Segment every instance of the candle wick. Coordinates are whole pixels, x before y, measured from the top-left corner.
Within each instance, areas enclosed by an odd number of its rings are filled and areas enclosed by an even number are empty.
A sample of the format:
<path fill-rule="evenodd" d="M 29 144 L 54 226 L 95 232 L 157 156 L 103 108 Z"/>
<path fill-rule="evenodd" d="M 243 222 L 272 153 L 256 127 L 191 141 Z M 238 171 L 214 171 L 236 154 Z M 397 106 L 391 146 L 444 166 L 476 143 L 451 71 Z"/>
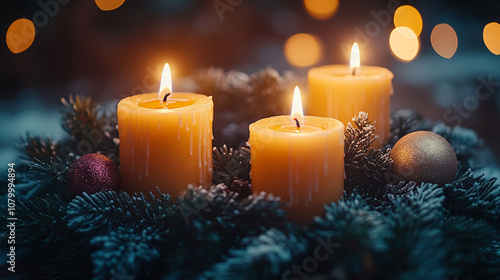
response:
<path fill-rule="evenodd" d="M 163 99 L 163 103 L 166 103 L 167 102 L 167 98 L 172 94 L 170 92 L 166 94 L 165 95 Z"/>
<path fill-rule="evenodd" d="M 353 67 L 352 72 L 353 77 L 356 73 L 357 67 Z"/>
<path fill-rule="evenodd" d="M 297 118 L 293 118 L 293 119 L 296 123 L 297 129 L 300 130 L 300 126 L 301 127 L 298 119 Z"/>

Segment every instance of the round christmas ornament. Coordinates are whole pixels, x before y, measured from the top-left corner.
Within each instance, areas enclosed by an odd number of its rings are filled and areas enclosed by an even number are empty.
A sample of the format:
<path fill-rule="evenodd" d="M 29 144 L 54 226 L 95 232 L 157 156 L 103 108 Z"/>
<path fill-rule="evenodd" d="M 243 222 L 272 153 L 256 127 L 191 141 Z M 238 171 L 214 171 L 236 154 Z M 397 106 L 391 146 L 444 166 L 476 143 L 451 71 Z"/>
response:
<path fill-rule="evenodd" d="M 392 171 L 397 175 L 409 180 L 420 182 L 434 183 L 440 185 L 449 183 L 455 179 L 458 164 L 456 155 L 451 145 L 441 136 L 435 133 L 428 131 L 418 131 L 409 134 L 401 138 L 394 146 L 390 155 L 394 162 L 392 166 Z"/>
<path fill-rule="evenodd" d="M 71 192 L 76 195 L 82 194 L 84 192 L 90 194 L 102 191 L 117 191 L 120 185 L 120 175 L 119 170 L 111 159 L 101 154 L 91 153 L 93 154 L 86 154 L 77 159 L 70 167 L 67 179 L 68 187 Z"/>

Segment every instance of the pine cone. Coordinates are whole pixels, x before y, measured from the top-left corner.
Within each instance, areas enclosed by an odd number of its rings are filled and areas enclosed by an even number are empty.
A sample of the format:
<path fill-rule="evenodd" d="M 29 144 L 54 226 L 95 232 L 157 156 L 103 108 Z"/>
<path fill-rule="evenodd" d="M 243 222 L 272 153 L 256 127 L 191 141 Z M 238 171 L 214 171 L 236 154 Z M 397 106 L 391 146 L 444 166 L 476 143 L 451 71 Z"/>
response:
<path fill-rule="evenodd" d="M 248 197 L 251 193 L 251 187 L 248 181 L 243 180 L 238 178 L 239 177 L 234 177 L 234 178 L 230 184 L 227 188 L 228 191 L 234 192 L 238 194 L 238 200 L 244 199 L 244 198 Z"/>

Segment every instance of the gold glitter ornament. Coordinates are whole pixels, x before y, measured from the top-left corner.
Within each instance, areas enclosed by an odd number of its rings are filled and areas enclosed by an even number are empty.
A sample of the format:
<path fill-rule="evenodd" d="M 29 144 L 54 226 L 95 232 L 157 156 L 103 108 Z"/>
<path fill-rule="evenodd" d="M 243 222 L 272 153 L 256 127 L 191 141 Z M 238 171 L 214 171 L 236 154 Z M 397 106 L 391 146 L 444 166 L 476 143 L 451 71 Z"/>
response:
<path fill-rule="evenodd" d="M 392 166 L 392 171 L 397 175 L 407 180 L 422 182 L 432 183 L 441 185 L 452 182 L 455 178 L 458 164 L 456 155 L 451 145 L 441 136 L 435 133 L 427 131 L 418 131 L 409 134 L 400 139 L 394 146 L 390 155 L 394 162 Z"/>

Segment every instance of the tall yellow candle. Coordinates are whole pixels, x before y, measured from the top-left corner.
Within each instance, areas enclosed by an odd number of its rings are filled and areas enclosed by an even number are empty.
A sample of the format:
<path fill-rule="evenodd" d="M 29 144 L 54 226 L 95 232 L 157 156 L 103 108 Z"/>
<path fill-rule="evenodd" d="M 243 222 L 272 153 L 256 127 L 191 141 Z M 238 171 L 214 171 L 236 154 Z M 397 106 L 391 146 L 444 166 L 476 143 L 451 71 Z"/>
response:
<path fill-rule="evenodd" d="M 344 126 L 340 121 L 330 118 L 311 116 L 303 116 L 301 104 L 299 110 L 297 105 L 300 94 L 297 87 L 294 96 L 294 104 L 291 116 L 279 116 L 262 119 L 250 125 L 250 135 L 249 142 L 251 149 L 251 173 L 252 189 L 257 192 L 265 191 L 280 197 L 287 204 L 286 211 L 290 219 L 302 224 L 311 221 L 313 217 L 322 214 L 326 203 L 334 202 L 341 198 L 343 193 L 344 173 Z"/>
<path fill-rule="evenodd" d="M 212 164 L 212 137 L 213 103 L 212 98 L 201 94 L 175 92 L 168 96 L 166 100 L 162 100 L 163 96 L 171 92 L 171 85 L 170 70 L 167 63 L 163 72 L 160 93 L 149 93 L 136 95 L 123 99 L 119 102 L 117 111 L 120 143 L 120 170 L 122 178 L 122 190 L 132 193 L 137 192 L 148 192 L 154 190 L 158 187 L 162 192 L 168 193 L 175 197 L 181 193 L 190 184 L 207 186 L 211 184 Z"/>
<path fill-rule="evenodd" d="M 313 68 L 308 71 L 308 78 L 309 92 L 306 113 L 312 115 L 333 117 L 340 120 L 345 125 L 353 120 L 351 119 L 361 111 L 368 113 L 370 119 L 376 121 L 376 133 L 379 137 L 374 143 L 374 147 L 381 147 L 388 138 L 390 133 L 390 97 L 393 92 L 392 81 L 393 73 L 386 68 L 373 66 L 364 66 L 360 67 L 359 58 L 359 50 L 356 42 L 353 46 L 350 65 L 330 65 Z"/>

